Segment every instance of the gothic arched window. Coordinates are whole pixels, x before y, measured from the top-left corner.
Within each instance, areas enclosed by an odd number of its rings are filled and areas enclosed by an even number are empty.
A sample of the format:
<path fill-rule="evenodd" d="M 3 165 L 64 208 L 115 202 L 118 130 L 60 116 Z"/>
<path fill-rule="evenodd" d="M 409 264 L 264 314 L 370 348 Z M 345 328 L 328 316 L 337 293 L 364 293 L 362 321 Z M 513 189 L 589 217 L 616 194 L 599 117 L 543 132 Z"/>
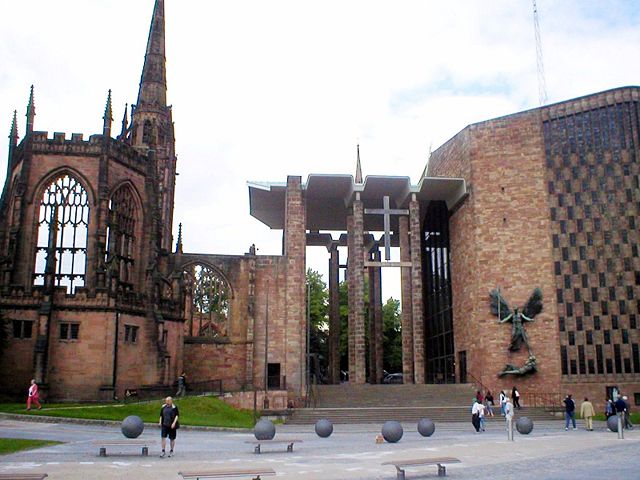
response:
<path fill-rule="evenodd" d="M 107 235 L 106 262 L 110 271 L 115 273 L 118 279 L 119 286 L 126 290 L 132 290 L 134 286 L 135 242 L 136 212 L 136 203 L 131 190 L 129 186 L 124 185 L 115 191 L 110 200 L 109 207 L 109 219 Z"/>
<path fill-rule="evenodd" d="M 153 126 L 151 121 L 149 120 L 145 120 L 143 126 L 143 135 L 142 142 L 147 145 L 150 145 L 155 142 L 153 142 Z"/>
<path fill-rule="evenodd" d="M 218 338 L 228 337 L 229 291 L 226 281 L 212 268 L 202 265 L 194 265 L 186 271 L 191 282 L 191 297 L 192 301 L 189 322 L 190 335 Z"/>
<path fill-rule="evenodd" d="M 89 216 L 89 204 L 87 192 L 78 180 L 67 173 L 54 179 L 45 190 L 41 199 L 39 215 L 38 233 L 35 264 L 34 285 L 45 285 L 45 274 L 53 274 L 54 286 L 65 286 L 68 293 L 74 294 L 76 288 L 85 286 L 86 262 Z"/>

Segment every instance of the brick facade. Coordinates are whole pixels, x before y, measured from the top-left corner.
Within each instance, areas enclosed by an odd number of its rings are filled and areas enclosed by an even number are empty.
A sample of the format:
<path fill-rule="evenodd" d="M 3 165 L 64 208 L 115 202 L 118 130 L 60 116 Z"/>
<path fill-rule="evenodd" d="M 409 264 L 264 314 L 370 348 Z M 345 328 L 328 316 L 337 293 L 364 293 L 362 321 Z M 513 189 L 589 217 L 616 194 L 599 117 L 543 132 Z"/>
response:
<path fill-rule="evenodd" d="M 630 390 L 638 390 L 638 371 L 593 378 L 588 385 L 585 376 L 562 375 L 561 346 L 568 343 L 568 328 L 575 329 L 578 316 L 582 323 L 579 335 L 585 335 L 599 311 L 584 312 L 584 301 L 576 300 L 576 290 L 582 290 L 582 276 L 586 275 L 587 291 L 577 292 L 589 297 L 591 282 L 599 282 L 598 273 L 606 269 L 608 255 L 593 248 L 593 256 L 584 250 L 590 247 L 585 228 L 578 238 L 578 223 L 592 225 L 593 219 L 585 220 L 583 207 L 575 205 L 575 198 L 588 198 L 601 181 L 603 194 L 610 187 L 621 208 L 628 199 L 628 190 L 633 188 L 635 162 L 629 163 L 633 150 L 637 151 L 637 129 L 629 123 L 627 149 L 611 147 L 600 155 L 602 166 L 594 168 L 594 176 L 580 174 L 597 164 L 597 154 L 580 150 L 580 145 L 586 145 L 586 137 L 596 143 L 622 130 L 613 128 L 614 114 L 608 121 L 587 126 L 582 140 L 577 140 L 573 130 L 579 122 L 588 122 L 578 115 L 583 109 L 598 112 L 608 106 L 615 112 L 630 107 L 632 99 L 638 98 L 638 89 L 622 89 L 480 123 L 469 126 L 433 153 L 426 172 L 430 176 L 461 176 L 467 181 L 470 197 L 450 216 L 451 267 L 456 355 L 466 351 L 468 373 L 493 390 L 508 389 L 515 383 L 527 394 L 572 391 L 575 397 L 588 395 L 600 402 L 604 397 L 605 385 L 625 384 Z M 488 310 L 488 292 L 497 286 L 511 305 L 522 306 L 536 285 L 543 290 L 544 312 L 525 326 L 539 366 L 537 373 L 523 378 L 495 378 L 506 363 L 523 365 L 527 351 L 512 354 L 507 350 L 511 328 L 497 323 Z M 595 286 L 605 294 L 610 286 L 620 295 L 612 309 L 619 309 L 621 297 L 636 296 L 632 249 L 635 230 L 608 222 L 597 239 L 604 242 L 608 230 L 633 268 L 625 270 L 622 258 L 609 261 L 612 267 L 604 276 L 605 285 Z M 627 327 L 629 334 L 626 357 L 632 359 L 632 346 L 636 333 L 617 310 L 608 315 L 618 315 L 619 331 Z M 572 346 L 572 358 L 579 362 L 578 348 Z M 594 271 L 590 274 L 588 257 L 600 259 L 593 262 Z M 577 302 L 575 310 L 567 312 L 567 302 Z M 579 284 L 565 287 L 565 276 Z M 621 241 L 626 228 L 628 243 Z M 624 275 L 624 280 L 616 280 L 618 275 Z M 615 181 L 622 188 L 615 190 Z M 612 173 L 606 169 L 608 160 Z M 621 117 L 620 122 L 632 122 Z M 633 308 L 630 301 L 628 316 Z"/>

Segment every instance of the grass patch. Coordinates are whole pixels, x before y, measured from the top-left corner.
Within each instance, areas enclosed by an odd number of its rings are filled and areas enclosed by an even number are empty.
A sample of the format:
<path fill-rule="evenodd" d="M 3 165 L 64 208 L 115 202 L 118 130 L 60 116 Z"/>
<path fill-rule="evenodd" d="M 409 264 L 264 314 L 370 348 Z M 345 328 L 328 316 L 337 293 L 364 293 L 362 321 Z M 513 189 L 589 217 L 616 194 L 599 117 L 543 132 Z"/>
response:
<path fill-rule="evenodd" d="M 631 423 L 634 425 L 640 423 L 640 413 L 633 413 L 632 411 L 631 416 Z M 603 414 L 597 414 L 594 418 L 596 420 L 606 421 L 606 416 Z"/>
<path fill-rule="evenodd" d="M 117 403 L 101 404 L 43 404 L 43 409 L 26 412 L 23 404 L 8 403 L 0 404 L 0 412 L 70 418 L 122 421 L 126 417 L 130 415 L 138 415 L 146 422 L 157 423 L 159 419 L 160 408 L 163 402 L 159 401 L 121 404 Z M 237 409 L 214 397 L 199 397 L 187 397 L 175 400 L 180 412 L 180 424 L 190 426 L 211 426 L 220 427 L 253 428 L 253 411 Z"/>
<path fill-rule="evenodd" d="M 13 453 L 24 450 L 29 450 L 62 443 L 62 442 L 39 440 L 19 439 L 0 438 L 0 455 L 4 455 Z"/>

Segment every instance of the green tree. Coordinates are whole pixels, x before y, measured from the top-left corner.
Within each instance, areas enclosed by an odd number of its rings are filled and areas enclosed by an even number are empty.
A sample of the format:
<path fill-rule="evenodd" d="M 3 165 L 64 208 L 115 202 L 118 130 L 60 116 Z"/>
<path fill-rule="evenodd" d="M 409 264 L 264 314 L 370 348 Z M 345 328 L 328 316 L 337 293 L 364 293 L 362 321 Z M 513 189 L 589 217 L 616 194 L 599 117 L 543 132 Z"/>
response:
<path fill-rule="evenodd" d="M 383 367 L 387 372 L 394 373 L 402 372 L 402 343 L 401 324 L 400 301 L 390 297 L 382 307 L 383 325 L 383 346 L 384 350 Z"/>
<path fill-rule="evenodd" d="M 306 279 L 309 290 L 310 341 L 310 353 L 317 356 L 322 370 L 326 371 L 328 356 L 328 331 L 329 327 L 328 310 L 328 288 L 320 273 L 308 268 L 306 275 Z M 311 372 L 322 375 L 324 372 L 315 372 L 315 366 L 319 364 L 312 361 Z"/>
<path fill-rule="evenodd" d="M 311 332 L 310 353 L 319 354 L 322 370 L 326 372 L 328 359 L 329 307 L 329 295 L 327 286 L 322 277 L 318 272 L 308 269 L 307 274 L 307 282 L 310 287 L 310 302 Z M 383 345 L 384 351 L 383 368 L 389 372 L 394 373 L 402 371 L 402 341 L 401 328 L 400 301 L 391 297 L 382 305 L 383 327 Z M 340 335 L 340 366 L 342 370 L 348 371 L 348 288 L 346 280 L 339 283 L 340 315 L 341 330 Z M 369 288 L 365 283 L 365 319 L 368 319 L 369 300 L 368 295 Z M 365 345 L 369 345 L 368 330 L 366 329 Z"/>

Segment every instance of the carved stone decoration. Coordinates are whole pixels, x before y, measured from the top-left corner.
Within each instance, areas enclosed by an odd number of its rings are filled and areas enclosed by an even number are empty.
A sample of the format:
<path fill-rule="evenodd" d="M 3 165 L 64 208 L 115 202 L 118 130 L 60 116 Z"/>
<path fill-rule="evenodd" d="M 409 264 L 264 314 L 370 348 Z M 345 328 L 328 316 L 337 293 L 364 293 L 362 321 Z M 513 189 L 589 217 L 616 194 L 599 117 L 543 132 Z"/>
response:
<path fill-rule="evenodd" d="M 536 358 L 529 343 L 525 328 L 525 322 L 533 322 L 535 316 L 539 314 L 543 309 L 542 296 L 542 292 L 540 288 L 536 288 L 532 293 L 526 304 L 520 310 L 517 308 L 512 309 L 497 289 L 490 292 L 490 299 L 491 313 L 498 318 L 499 323 L 512 322 L 511 340 L 508 348 L 510 352 L 517 352 L 525 345 L 530 356 L 521 368 L 508 363 L 498 375 L 500 377 L 507 375 L 523 376 L 537 371 L 537 367 Z"/>

